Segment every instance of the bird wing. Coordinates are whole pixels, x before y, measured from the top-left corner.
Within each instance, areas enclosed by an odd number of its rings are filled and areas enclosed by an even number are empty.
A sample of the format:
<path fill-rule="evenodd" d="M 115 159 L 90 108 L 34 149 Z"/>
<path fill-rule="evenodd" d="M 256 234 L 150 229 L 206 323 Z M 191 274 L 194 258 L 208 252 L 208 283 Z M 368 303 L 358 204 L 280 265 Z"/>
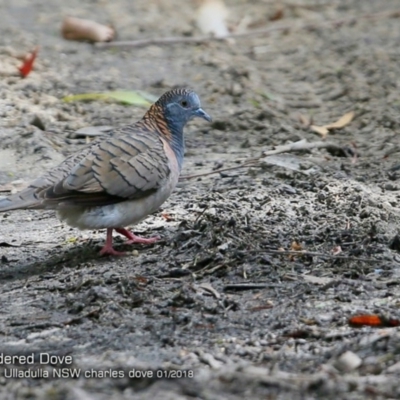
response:
<path fill-rule="evenodd" d="M 167 180 L 171 172 L 171 158 L 173 154 L 168 145 L 159 135 L 149 132 L 126 132 L 122 130 L 121 134 L 98 141 L 76 155 L 69 157 L 60 165 L 32 183 L 28 188 L 0 202 L 0 211 L 22 208 L 50 208 L 55 209 L 65 206 L 98 206 L 116 203 L 129 199 L 135 199 L 145 197 L 159 189 Z"/>

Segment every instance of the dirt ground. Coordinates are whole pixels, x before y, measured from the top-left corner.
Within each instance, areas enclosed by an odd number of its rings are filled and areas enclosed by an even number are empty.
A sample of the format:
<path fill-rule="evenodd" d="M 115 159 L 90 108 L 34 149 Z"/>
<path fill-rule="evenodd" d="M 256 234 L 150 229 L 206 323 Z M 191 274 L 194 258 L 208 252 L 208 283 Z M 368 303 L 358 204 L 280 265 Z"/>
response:
<path fill-rule="evenodd" d="M 0 185 L 19 186 L 85 145 L 86 139 L 73 134 L 77 129 L 87 126 L 128 124 L 140 118 L 145 109 L 113 103 L 95 102 L 64 103 L 61 99 L 68 94 L 136 88 L 158 96 L 173 86 L 190 86 L 198 92 L 204 108 L 214 119 L 212 124 L 194 120 L 186 129 L 186 157 L 182 174 L 186 176 L 239 165 L 242 161 L 279 146 L 303 140 L 313 143 L 322 139 L 303 122 L 310 119 L 316 125 L 329 124 L 353 110 L 356 118 L 344 128 L 331 131 L 326 140 L 338 147 L 288 153 L 259 165 L 181 181 L 161 210 L 133 229 L 144 236 L 159 234 L 163 240 L 151 246 L 124 246 L 122 238 L 116 238 L 117 248 L 132 251 L 124 258 L 100 258 L 97 254 L 105 239 L 105 232 L 80 232 L 59 222 L 52 211 L 19 211 L 0 215 L 0 355 L 18 355 L 15 365 L 0 364 L 0 399 L 55 399 L 333 399 L 400 398 L 400 335 L 397 327 L 350 327 L 348 318 L 361 314 L 376 314 L 393 321 L 400 319 L 400 237 L 400 170 L 392 169 L 400 163 L 400 20 L 396 18 L 364 19 L 361 15 L 399 9 L 398 1 L 228 0 L 230 26 L 258 29 L 279 24 L 319 24 L 319 28 L 281 31 L 265 36 L 196 45 L 150 46 L 142 48 L 98 50 L 90 44 L 64 41 L 58 32 L 64 15 L 73 15 L 115 25 L 119 40 L 200 35 L 194 23 L 193 2 L 156 0 L 76 1 L 17 0 L 0 4 Z M 30 51 L 38 44 L 40 49 L 35 71 L 24 80 L 13 73 L 20 63 L 16 56 Z M 81 377 L 58 378 L 54 373 L 64 367 L 66 376 L 74 369 L 81 369 Z M 28 371 L 40 377 L 9 378 L 10 371 Z M 302 257 L 276 251 L 300 248 L 308 252 Z M 328 24 L 323 21 L 354 17 L 353 23 Z M 281 6 L 284 17 L 278 21 L 270 20 Z M 33 364 L 21 365 L 23 356 L 33 356 Z M 46 354 L 59 357 L 50 366 Z"/>

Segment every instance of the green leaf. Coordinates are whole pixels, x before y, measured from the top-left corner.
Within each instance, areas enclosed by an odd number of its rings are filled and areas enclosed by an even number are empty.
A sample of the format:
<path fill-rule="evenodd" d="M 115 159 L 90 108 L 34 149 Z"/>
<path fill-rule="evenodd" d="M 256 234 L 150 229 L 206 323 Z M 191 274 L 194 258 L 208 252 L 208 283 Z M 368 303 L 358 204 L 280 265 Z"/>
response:
<path fill-rule="evenodd" d="M 255 107 L 258 108 L 262 107 L 261 106 L 260 102 L 255 99 L 250 99 L 250 103 Z"/>
<path fill-rule="evenodd" d="M 273 100 L 273 101 L 277 99 L 276 95 L 271 92 L 261 92 L 260 95 L 269 100 Z"/>
<path fill-rule="evenodd" d="M 89 93 L 67 96 L 62 99 L 64 102 L 83 101 L 110 100 L 115 100 L 123 104 L 139 106 L 148 107 L 153 102 L 158 98 L 156 98 L 150 94 L 140 91 L 111 91 L 113 92 L 93 93 Z"/>

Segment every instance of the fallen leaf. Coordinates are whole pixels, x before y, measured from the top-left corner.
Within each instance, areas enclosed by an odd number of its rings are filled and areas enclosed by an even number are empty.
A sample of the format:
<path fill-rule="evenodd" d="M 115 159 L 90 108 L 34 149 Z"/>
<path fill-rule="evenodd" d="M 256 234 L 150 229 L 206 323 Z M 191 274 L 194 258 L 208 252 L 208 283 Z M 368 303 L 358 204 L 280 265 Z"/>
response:
<path fill-rule="evenodd" d="M 359 315 L 349 318 L 349 324 L 356 327 L 366 326 L 379 327 L 393 327 L 400 326 L 400 320 L 394 319 L 388 319 L 375 314 L 366 314 L 364 315 Z"/>
<path fill-rule="evenodd" d="M 354 112 L 352 111 L 347 113 L 340 118 L 336 122 L 322 126 L 312 125 L 309 128 L 318 133 L 324 138 L 328 135 L 330 129 L 339 129 L 344 127 L 350 123 L 353 120 L 354 116 Z"/>
<path fill-rule="evenodd" d="M 312 130 L 319 134 L 324 138 L 328 135 L 329 131 L 325 126 L 321 126 L 311 125 L 310 128 Z"/>
<path fill-rule="evenodd" d="M 149 279 L 143 276 L 137 276 L 133 279 L 137 280 L 135 281 L 141 284 L 147 284 L 149 280 L 147 280 Z"/>
<path fill-rule="evenodd" d="M 38 46 L 31 52 L 33 53 L 28 54 L 25 58 L 22 65 L 18 69 L 22 78 L 24 78 L 27 77 L 32 70 L 33 69 L 33 65 L 38 53 L 39 48 Z"/>
<path fill-rule="evenodd" d="M 108 26 L 100 24 L 96 22 L 89 20 L 78 18 L 68 16 L 64 18 L 61 29 L 61 33 L 64 39 L 69 40 L 83 41 L 98 42 L 107 42 L 113 40 L 115 33 L 114 29 Z"/>
<path fill-rule="evenodd" d="M 291 250 L 294 251 L 299 251 L 303 250 L 302 246 L 296 241 L 293 241 L 291 245 Z"/>
<path fill-rule="evenodd" d="M 199 8 L 197 10 L 196 21 L 199 28 L 204 34 L 211 34 L 216 37 L 223 37 L 228 35 L 229 33 L 228 29 L 226 25 L 226 19 L 228 15 L 228 10 L 223 0 L 201 0 Z"/>
<path fill-rule="evenodd" d="M 275 12 L 269 19 L 271 21 L 275 21 L 279 20 L 283 18 L 284 13 L 282 8 L 278 8 Z"/>
<path fill-rule="evenodd" d="M 154 101 L 157 99 L 153 96 L 144 92 L 134 91 L 116 91 L 112 92 L 94 93 L 89 93 L 73 95 L 67 96 L 62 99 L 66 102 L 79 101 L 107 100 L 115 100 L 123 104 L 147 107 Z"/>
<path fill-rule="evenodd" d="M 351 111 L 342 116 L 340 119 L 335 122 L 324 126 L 328 129 L 339 129 L 344 127 L 350 123 L 353 119 L 354 117 L 354 113 L 355 112 Z"/>
<path fill-rule="evenodd" d="M 299 252 L 303 250 L 302 246 L 296 241 L 293 241 L 291 245 L 291 246 L 290 250 L 293 251 L 299 251 Z M 289 254 L 288 258 L 289 258 L 290 261 L 294 261 L 296 257 L 296 255 L 294 254 Z"/>

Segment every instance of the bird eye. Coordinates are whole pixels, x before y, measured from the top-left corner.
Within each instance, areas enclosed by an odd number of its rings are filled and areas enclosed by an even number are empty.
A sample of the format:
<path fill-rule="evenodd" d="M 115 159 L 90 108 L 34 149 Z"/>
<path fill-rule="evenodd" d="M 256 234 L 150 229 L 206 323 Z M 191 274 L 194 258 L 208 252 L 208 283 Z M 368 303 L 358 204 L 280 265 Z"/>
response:
<path fill-rule="evenodd" d="M 186 100 L 182 100 L 180 103 L 182 107 L 187 108 L 188 106 L 188 102 Z"/>

